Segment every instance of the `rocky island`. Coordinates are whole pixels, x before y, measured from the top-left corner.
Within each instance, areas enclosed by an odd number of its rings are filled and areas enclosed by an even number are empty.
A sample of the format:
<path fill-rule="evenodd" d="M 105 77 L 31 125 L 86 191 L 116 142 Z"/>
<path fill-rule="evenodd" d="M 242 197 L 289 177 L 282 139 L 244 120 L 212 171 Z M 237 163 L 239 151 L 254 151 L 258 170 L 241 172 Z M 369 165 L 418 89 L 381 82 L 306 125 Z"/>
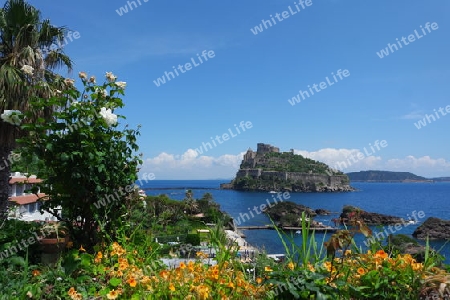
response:
<path fill-rule="evenodd" d="M 271 207 L 267 207 L 264 211 L 275 223 L 279 227 L 283 228 L 288 227 L 302 227 L 302 213 L 305 213 L 306 221 L 310 223 L 311 228 L 331 228 L 326 226 L 319 222 L 312 220 L 312 218 L 320 214 L 330 214 L 330 212 L 322 209 L 318 209 L 314 210 L 311 208 L 303 205 L 288 201 L 280 202 L 275 205 Z"/>
<path fill-rule="evenodd" d="M 289 152 L 280 152 L 279 148 L 268 144 L 258 143 L 256 153 L 251 148 L 245 154 L 235 178 L 229 184 L 221 184 L 221 189 L 231 189 L 249 191 L 278 191 L 301 192 L 345 192 L 355 190 L 349 185 L 350 181 L 348 176 L 339 171 L 333 170 L 326 164 L 295 154 L 293 149 Z"/>

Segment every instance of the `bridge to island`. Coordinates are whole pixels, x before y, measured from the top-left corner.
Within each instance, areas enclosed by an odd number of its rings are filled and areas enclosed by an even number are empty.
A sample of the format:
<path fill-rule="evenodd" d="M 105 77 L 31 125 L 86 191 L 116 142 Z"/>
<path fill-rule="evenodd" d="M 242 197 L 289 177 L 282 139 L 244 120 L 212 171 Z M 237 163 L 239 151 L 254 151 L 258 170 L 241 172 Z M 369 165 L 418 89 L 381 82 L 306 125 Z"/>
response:
<path fill-rule="evenodd" d="M 238 230 L 274 230 L 277 228 L 273 225 L 262 225 L 260 226 L 239 226 L 235 228 Z M 309 230 L 310 232 L 314 231 L 315 232 L 335 232 L 340 228 L 327 226 L 325 227 L 310 227 Z M 289 230 L 301 231 L 303 227 L 295 227 L 285 226 L 283 227 L 279 227 L 279 229 L 290 231 Z"/>

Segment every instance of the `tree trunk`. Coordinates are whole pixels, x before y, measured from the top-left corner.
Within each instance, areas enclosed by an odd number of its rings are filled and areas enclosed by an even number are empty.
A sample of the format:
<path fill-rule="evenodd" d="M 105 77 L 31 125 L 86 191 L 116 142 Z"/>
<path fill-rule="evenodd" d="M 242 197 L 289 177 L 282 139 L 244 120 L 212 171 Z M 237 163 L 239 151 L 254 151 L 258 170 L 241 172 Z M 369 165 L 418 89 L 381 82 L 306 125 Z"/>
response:
<path fill-rule="evenodd" d="M 11 188 L 9 183 L 11 174 L 10 171 L 11 169 L 9 157 L 11 150 L 10 148 L 4 145 L 0 145 L 0 222 L 6 219 L 8 215 L 9 193 Z"/>

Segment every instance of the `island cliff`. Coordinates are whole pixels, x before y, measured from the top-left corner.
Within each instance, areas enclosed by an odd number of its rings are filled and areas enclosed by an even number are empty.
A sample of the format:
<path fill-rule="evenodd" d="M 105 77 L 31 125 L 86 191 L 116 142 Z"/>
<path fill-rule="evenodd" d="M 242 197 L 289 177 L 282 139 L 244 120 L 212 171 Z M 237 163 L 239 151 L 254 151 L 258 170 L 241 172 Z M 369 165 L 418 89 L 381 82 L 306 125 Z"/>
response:
<path fill-rule="evenodd" d="M 229 189 L 255 191 L 278 191 L 301 192 L 334 192 L 353 191 L 354 189 L 349 185 L 350 181 L 348 176 L 339 171 L 333 170 L 325 164 L 294 154 L 293 149 L 289 152 L 280 152 L 279 148 L 266 144 L 258 143 L 256 153 L 251 148 L 245 154 L 235 178 L 230 183 L 221 185 L 221 189 Z"/>

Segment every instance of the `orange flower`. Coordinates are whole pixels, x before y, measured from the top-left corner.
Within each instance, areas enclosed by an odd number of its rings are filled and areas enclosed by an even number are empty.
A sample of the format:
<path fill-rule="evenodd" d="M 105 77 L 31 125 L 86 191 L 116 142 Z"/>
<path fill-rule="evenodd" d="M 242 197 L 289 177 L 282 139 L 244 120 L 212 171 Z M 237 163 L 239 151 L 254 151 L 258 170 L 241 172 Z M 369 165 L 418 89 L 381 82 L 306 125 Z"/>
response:
<path fill-rule="evenodd" d="M 41 274 L 42 273 L 38 270 L 33 270 L 32 273 L 33 276 L 37 276 Z"/>
<path fill-rule="evenodd" d="M 167 279 L 169 276 L 169 272 L 166 270 L 162 270 L 159 274 L 163 279 Z"/>
<path fill-rule="evenodd" d="M 379 250 L 375 253 L 374 257 L 376 258 L 380 258 L 384 259 L 388 257 L 388 254 L 383 250 Z"/>
<path fill-rule="evenodd" d="M 180 268 L 182 269 L 186 268 L 186 264 L 183 262 L 180 263 Z"/>
<path fill-rule="evenodd" d="M 366 270 L 365 272 L 364 268 L 361 267 L 357 269 L 357 273 L 360 275 L 362 275 L 366 273 Z"/>
<path fill-rule="evenodd" d="M 136 287 L 137 283 L 134 277 L 130 277 L 127 281 L 127 282 L 130 286 L 131 287 Z"/>
<path fill-rule="evenodd" d="M 68 295 L 71 296 L 75 295 L 77 293 L 74 287 L 71 287 L 68 292 Z"/>
<path fill-rule="evenodd" d="M 256 279 L 257 284 L 261 284 L 263 280 L 261 280 L 263 279 L 259 277 L 257 278 Z"/>
<path fill-rule="evenodd" d="M 79 251 L 83 252 L 87 252 L 86 251 L 83 247 L 82 244 L 79 249 Z"/>

